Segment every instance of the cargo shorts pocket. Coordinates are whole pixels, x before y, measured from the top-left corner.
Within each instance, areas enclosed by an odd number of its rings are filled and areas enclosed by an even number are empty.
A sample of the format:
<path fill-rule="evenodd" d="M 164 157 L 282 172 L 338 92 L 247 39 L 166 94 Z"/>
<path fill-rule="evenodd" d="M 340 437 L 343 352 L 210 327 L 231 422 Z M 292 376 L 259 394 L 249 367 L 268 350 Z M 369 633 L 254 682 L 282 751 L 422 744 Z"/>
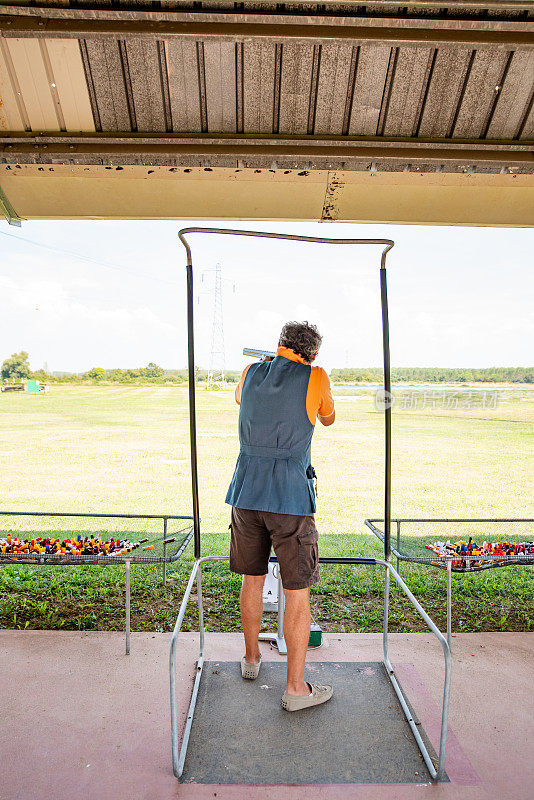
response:
<path fill-rule="evenodd" d="M 318 533 L 315 529 L 304 533 L 298 534 L 298 568 L 299 576 L 303 581 L 308 579 L 316 572 L 318 565 Z"/>

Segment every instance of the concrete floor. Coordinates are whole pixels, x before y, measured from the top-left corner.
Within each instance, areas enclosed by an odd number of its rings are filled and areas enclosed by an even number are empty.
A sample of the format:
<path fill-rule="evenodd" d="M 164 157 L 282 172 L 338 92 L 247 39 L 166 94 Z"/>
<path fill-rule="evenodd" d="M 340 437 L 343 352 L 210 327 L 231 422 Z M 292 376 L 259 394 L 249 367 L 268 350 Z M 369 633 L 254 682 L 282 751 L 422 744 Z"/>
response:
<path fill-rule="evenodd" d="M 448 800 L 530 800 L 534 795 L 534 634 L 497 633 L 456 635 L 453 641 L 453 678 L 447 768 L 450 784 L 364 784 L 285 786 L 231 786 L 180 784 L 171 773 L 168 666 L 169 634 L 133 633 L 131 656 L 124 656 L 124 636 L 114 633 L 31 631 L 0 631 L 1 728 L 0 735 L 0 800 L 166 800 L 173 797 L 194 800 L 242 798 L 249 800 L 325 800 L 368 800 L 428 798 Z M 406 691 L 434 745 L 439 727 L 438 711 L 442 686 L 442 653 L 436 641 L 428 634 L 392 634 L 390 652 Z M 381 660 L 381 636 L 377 634 L 327 634 L 325 646 L 308 654 L 310 664 L 316 661 L 366 661 Z M 197 634 L 184 634 L 178 649 L 179 712 L 185 716 L 198 644 Z M 240 634 L 207 634 L 207 659 L 237 661 L 242 653 Z M 267 645 L 262 645 L 264 660 L 278 661 L 281 657 Z"/>

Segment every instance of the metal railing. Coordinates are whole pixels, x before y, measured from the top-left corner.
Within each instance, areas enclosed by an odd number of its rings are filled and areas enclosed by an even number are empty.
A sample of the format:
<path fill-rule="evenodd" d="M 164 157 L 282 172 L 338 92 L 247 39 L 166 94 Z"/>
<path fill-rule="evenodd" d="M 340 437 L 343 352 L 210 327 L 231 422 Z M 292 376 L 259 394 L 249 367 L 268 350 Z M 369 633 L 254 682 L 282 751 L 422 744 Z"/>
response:
<path fill-rule="evenodd" d="M 445 758 L 450 697 L 451 673 L 452 664 L 450 648 L 445 638 L 389 561 L 371 558 L 353 558 L 319 557 L 321 563 L 339 563 L 347 565 L 373 565 L 384 566 L 385 573 L 383 639 L 383 664 L 431 777 L 437 781 L 445 779 Z M 423 740 L 411 713 L 407 699 L 400 686 L 389 657 L 388 625 L 389 619 L 389 594 L 390 574 L 440 643 L 444 652 L 445 667 L 438 762 L 436 767 Z M 205 631 L 203 613 L 201 570 L 202 564 L 208 561 L 228 561 L 228 556 L 204 556 L 195 561 L 182 601 L 171 639 L 169 661 L 172 753 L 173 773 L 178 779 L 182 778 L 204 662 Z M 197 599 L 199 626 L 199 656 L 195 665 L 195 676 L 181 743 L 179 735 L 176 684 L 176 646 L 195 578 L 197 589 Z"/>

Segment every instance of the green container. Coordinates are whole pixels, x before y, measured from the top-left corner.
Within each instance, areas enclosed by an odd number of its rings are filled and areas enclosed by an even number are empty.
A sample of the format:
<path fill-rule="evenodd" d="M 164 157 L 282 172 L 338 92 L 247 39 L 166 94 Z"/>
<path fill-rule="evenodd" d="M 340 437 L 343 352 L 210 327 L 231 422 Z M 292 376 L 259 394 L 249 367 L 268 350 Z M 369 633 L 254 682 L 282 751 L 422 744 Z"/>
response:
<path fill-rule="evenodd" d="M 40 390 L 39 385 L 39 381 L 35 380 L 28 380 L 26 384 L 26 392 L 29 393 L 36 393 L 38 394 Z"/>
<path fill-rule="evenodd" d="M 322 643 L 322 630 L 320 626 L 314 623 L 310 627 L 310 635 L 309 640 L 308 647 L 319 647 Z"/>

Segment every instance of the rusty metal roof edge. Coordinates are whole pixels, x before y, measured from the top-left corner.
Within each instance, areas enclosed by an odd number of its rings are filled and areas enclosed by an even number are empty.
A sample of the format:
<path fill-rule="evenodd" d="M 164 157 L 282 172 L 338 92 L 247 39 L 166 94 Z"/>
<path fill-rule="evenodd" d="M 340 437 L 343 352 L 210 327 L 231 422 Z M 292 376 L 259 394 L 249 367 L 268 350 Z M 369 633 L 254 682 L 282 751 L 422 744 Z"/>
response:
<path fill-rule="evenodd" d="M 59 3 L 56 7 L 49 4 L 41 6 L 31 2 L 1 3 L 0 7 L 24 9 L 28 10 L 32 9 L 35 13 L 57 11 L 76 11 L 90 14 L 94 12 L 121 15 L 144 13 L 160 15 L 193 14 L 200 16 L 215 13 L 221 13 L 245 15 L 251 13 L 260 13 L 266 17 L 271 12 L 265 9 L 258 12 L 257 3 L 253 3 L 252 8 L 248 8 L 248 2 L 241 3 L 241 9 L 237 11 L 230 7 L 234 4 L 228 1 L 228 8 L 222 8 L 220 3 L 213 9 L 209 7 L 193 8 L 191 0 L 176 0 L 176 5 L 173 10 L 148 11 L 149 5 L 138 4 L 137 9 L 127 8 L 118 10 L 112 3 L 107 7 L 101 2 L 94 8 L 69 7 Z M 371 16 L 379 13 L 377 9 L 397 9 L 404 6 L 397 0 L 376 0 L 362 3 L 361 0 L 300 0 L 291 3 L 291 11 L 286 12 L 276 8 L 279 4 L 271 0 L 271 4 L 278 14 L 296 15 L 294 9 L 300 6 L 310 16 L 317 15 L 309 7 L 319 8 L 318 16 L 325 16 L 325 9 L 327 13 L 342 12 L 340 18 L 347 16 L 361 16 L 367 18 L 370 14 L 364 13 L 369 6 L 373 9 Z M 465 14 L 467 9 L 471 11 L 533 11 L 533 0 L 447 0 L 411 0 L 409 7 L 422 11 L 435 10 Z M 348 10 L 352 5 L 359 13 L 354 15 Z M 402 16 L 408 20 L 418 18 Z"/>
<path fill-rule="evenodd" d="M 63 142 L 46 145 L 36 145 L 26 142 L 19 142 L 16 146 L 12 143 L 0 145 L 1 158 L 9 158 L 10 163 L 16 163 L 19 158 L 30 158 L 45 163 L 59 158 L 76 163 L 76 159 L 93 158 L 102 163 L 103 159 L 112 159 L 142 158 L 146 164 L 151 164 L 153 158 L 177 158 L 191 156 L 204 160 L 220 157 L 229 157 L 237 161 L 248 158 L 267 157 L 275 159 L 292 158 L 301 162 L 316 159 L 328 159 L 333 162 L 362 159 L 367 160 L 401 160 L 408 163 L 431 161 L 442 162 L 454 161 L 462 164 L 483 163 L 525 164 L 534 166 L 534 153 L 530 150 L 506 150 L 490 149 L 482 151 L 458 148 L 454 149 L 436 148 L 432 150 L 424 150 L 415 147 L 409 148 L 352 147 L 342 146 L 334 148 L 310 147 L 304 148 L 297 143 L 279 144 L 260 148 L 249 145 L 217 144 L 207 147 L 205 143 L 189 144 L 169 144 L 115 143 L 104 145 L 100 142 L 95 148 L 95 143 L 74 145 Z"/>
<path fill-rule="evenodd" d="M 276 13 L 231 12 L 223 10 L 185 11 L 119 10 L 103 8 L 95 9 L 62 7 L 6 5 L 0 3 L 0 20 L 3 15 L 40 20 L 84 21 L 153 23 L 159 25 L 165 23 L 191 23 L 240 25 L 244 26 L 254 24 L 269 26 L 278 24 L 301 26 L 307 17 L 286 12 Z M 534 26 L 534 20 L 507 20 L 493 19 L 489 20 L 452 18 L 444 19 L 416 17 L 394 16 L 389 17 L 352 15 L 346 17 L 329 15 L 323 12 L 309 15 L 313 20 L 314 25 L 343 28 L 355 26 L 385 28 L 393 26 L 405 29 L 415 29 L 487 31 L 531 31 Z M 534 11 L 534 3 L 530 2 L 530 7 Z"/>
<path fill-rule="evenodd" d="M 409 19 L 405 18 L 349 18 L 312 16 L 313 24 L 307 24 L 304 17 L 222 14 L 211 13 L 203 15 L 168 12 L 118 12 L 0 6 L 0 35 L 4 37 L 27 38 L 99 38 L 103 37 L 130 38 L 171 38 L 178 37 L 200 39 L 273 39 L 278 40 L 375 42 L 427 46 L 438 43 L 442 46 L 468 46 L 523 49 L 534 46 L 534 22 L 523 22 Z"/>
<path fill-rule="evenodd" d="M 126 133 L 87 133 L 74 135 L 70 132 L 11 132 L 1 131 L 0 136 L 0 144 L 7 146 L 24 144 L 39 148 L 60 144 L 75 147 L 81 145 L 97 145 L 158 147 L 167 146 L 237 147 L 248 146 L 259 151 L 266 147 L 314 147 L 328 149 L 351 148 L 357 147 L 371 148 L 379 146 L 382 148 L 411 149 L 415 147 L 420 150 L 441 148 L 445 150 L 463 148 L 483 152 L 490 150 L 529 152 L 534 150 L 534 140 L 444 138 L 416 137 L 349 136 L 345 137 L 308 135 L 275 135 L 268 133 L 241 134 L 223 133 L 206 133 L 198 136 L 187 133 L 168 134 Z"/>

